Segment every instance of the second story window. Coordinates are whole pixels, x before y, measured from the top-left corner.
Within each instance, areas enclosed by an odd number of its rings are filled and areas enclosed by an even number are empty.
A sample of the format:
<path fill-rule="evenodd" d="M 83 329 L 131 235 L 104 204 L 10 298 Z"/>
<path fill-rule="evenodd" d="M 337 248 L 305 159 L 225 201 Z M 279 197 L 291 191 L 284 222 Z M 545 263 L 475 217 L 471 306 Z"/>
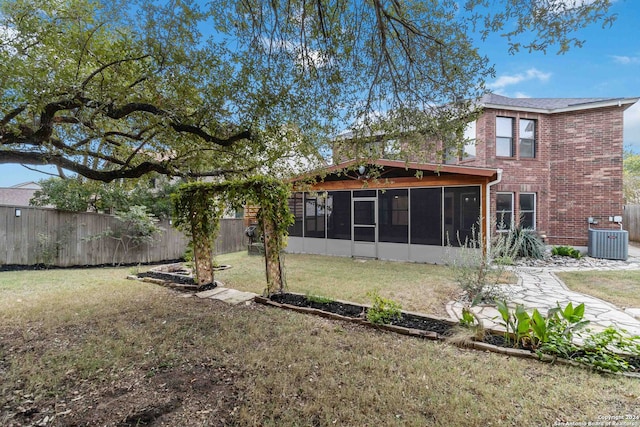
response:
<path fill-rule="evenodd" d="M 519 154 L 520 158 L 535 158 L 536 154 L 536 121 L 528 119 L 520 119 L 519 124 Z"/>
<path fill-rule="evenodd" d="M 496 156 L 501 157 L 514 157 L 513 131 L 513 118 L 503 117 L 496 117 Z"/>
<path fill-rule="evenodd" d="M 464 144 L 462 156 L 462 160 L 467 159 L 472 159 L 476 157 L 476 121 L 468 123 L 465 128 L 464 133 Z"/>

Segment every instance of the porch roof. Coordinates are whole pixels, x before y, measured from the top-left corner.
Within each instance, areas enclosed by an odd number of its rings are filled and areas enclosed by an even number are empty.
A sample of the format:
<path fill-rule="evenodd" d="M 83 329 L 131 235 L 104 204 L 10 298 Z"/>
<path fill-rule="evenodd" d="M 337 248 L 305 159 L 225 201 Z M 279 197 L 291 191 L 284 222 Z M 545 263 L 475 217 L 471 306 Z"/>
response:
<path fill-rule="evenodd" d="M 369 167 L 374 166 L 380 169 L 380 173 L 379 178 L 388 178 L 415 177 L 417 172 L 429 172 L 431 176 L 436 175 L 458 175 L 472 177 L 484 178 L 490 180 L 497 178 L 498 174 L 498 169 L 492 168 L 474 167 L 461 165 L 452 165 L 432 163 L 421 163 L 382 159 L 375 160 L 351 160 L 319 170 L 313 171 L 293 179 L 294 182 L 315 177 L 324 176 L 324 181 L 332 181 L 350 179 L 349 173 L 357 175 L 357 168 L 360 166 Z M 344 175 L 340 173 L 347 171 Z"/>

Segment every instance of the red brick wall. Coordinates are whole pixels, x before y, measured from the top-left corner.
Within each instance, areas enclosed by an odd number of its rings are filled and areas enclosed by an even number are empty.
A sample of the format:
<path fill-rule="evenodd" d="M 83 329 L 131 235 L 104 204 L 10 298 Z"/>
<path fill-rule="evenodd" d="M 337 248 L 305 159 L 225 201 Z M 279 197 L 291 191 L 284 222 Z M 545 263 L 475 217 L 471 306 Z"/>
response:
<path fill-rule="evenodd" d="M 622 215 L 623 209 L 622 183 L 623 123 L 623 108 L 611 107 L 554 114 L 542 114 L 500 110 L 486 110 L 476 125 L 478 143 L 476 160 L 464 162 L 464 164 L 504 169 L 502 182 L 492 188 L 492 215 L 495 215 L 495 192 L 514 192 L 515 218 L 518 218 L 519 193 L 536 193 L 536 226 L 539 233 L 546 236 L 547 243 L 586 246 L 588 235 L 588 217 L 592 217 L 599 222 L 596 228 L 614 228 L 618 226 L 608 221 L 609 216 Z M 515 117 L 514 139 L 518 134 L 518 119 L 523 118 L 537 120 L 537 151 L 535 159 L 519 158 L 518 153 L 512 158 L 495 158 L 495 120 L 496 116 Z"/>
<path fill-rule="evenodd" d="M 550 204 L 556 208 L 551 210 L 549 221 L 549 234 L 555 241 L 566 241 L 575 245 L 586 245 L 588 233 L 587 217 L 592 217 L 599 222 L 596 228 L 615 228 L 616 224 L 609 222 L 609 216 L 623 215 L 623 166 L 622 162 L 623 148 L 623 109 L 614 107 L 559 114 L 555 115 L 552 126 L 554 139 L 550 148 L 552 177 L 550 189 Z"/>

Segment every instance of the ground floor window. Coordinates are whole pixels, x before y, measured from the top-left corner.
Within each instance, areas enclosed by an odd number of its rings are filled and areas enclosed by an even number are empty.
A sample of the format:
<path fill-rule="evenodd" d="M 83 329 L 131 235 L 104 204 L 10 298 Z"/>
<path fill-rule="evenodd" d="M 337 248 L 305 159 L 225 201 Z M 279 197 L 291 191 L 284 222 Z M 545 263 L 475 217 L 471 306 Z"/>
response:
<path fill-rule="evenodd" d="M 536 193 L 519 193 L 519 208 L 520 224 L 521 228 L 526 228 L 534 230 L 536 229 Z"/>
<path fill-rule="evenodd" d="M 511 229 L 513 225 L 514 203 L 514 193 L 497 193 L 496 198 L 496 226 L 498 231 L 506 231 Z"/>

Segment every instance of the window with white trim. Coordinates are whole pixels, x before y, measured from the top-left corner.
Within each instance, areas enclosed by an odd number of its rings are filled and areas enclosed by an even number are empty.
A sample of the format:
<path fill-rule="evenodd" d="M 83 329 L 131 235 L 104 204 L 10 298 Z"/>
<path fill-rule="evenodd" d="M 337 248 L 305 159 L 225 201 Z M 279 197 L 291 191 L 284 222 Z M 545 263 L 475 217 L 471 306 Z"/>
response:
<path fill-rule="evenodd" d="M 536 121 L 528 119 L 519 119 L 519 158 L 536 158 Z"/>
<path fill-rule="evenodd" d="M 498 231 L 507 231 L 511 229 L 513 224 L 514 193 L 496 193 L 496 226 Z"/>
<path fill-rule="evenodd" d="M 501 157 L 513 157 L 514 155 L 513 137 L 514 119 L 509 117 L 496 117 L 496 156 Z"/>
<path fill-rule="evenodd" d="M 535 230 L 536 226 L 536 193 L 520 193 L 519 198 L 519 204 L 520 226 L 521 228 L 525 228 Z"/>

